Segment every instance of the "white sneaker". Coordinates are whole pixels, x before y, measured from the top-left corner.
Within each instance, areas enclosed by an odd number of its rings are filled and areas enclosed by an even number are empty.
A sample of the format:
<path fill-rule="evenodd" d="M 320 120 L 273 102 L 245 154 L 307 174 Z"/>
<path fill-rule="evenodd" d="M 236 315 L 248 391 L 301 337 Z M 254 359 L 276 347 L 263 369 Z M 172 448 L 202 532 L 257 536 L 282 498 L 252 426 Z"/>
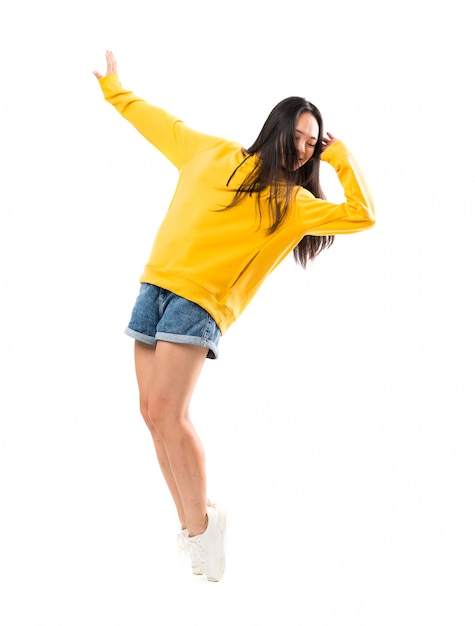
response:
<path fill-rule="evenodd" d="M 198 576 L 204 574 L 203 566 L 197 557 L 196 551 L 190 552 L 188 545 L 189 534 L 187 529 L 182 529 L 177 537 L 179 553 L 186 554 L 191 560 L 192 574 Z M 209 500 L 211 499 L 206 499 L 206 507 L 213 507 L 216 505 Z"/>
<path fill-rule="evenodd" d="M 185 555 L 191 558 L 191 562 L 192 574 L 198 576 L 205 574 L 201 562 L 197 558 L 195 554 L 190 554 L 188 543 L 189 535 L 187 529 L 184 529 L 179 532 L 177 539 L 178 541 L 178 548 L 180 553 Z"/>
<path fill-rule="evenodd" d="M 198 570 L 206 575 L 208 580 L 214 582 L 220 581 L 224 574 L 225 564 L 225 553 L 224 548 L 226 524 L 226 513 L 215 505 L 207 507 L 208 524 L 206 530 L 202 534 L 191 537 L 186 537 L 186 542 L 189 554 L 191 558 L 193 571 Z"/>

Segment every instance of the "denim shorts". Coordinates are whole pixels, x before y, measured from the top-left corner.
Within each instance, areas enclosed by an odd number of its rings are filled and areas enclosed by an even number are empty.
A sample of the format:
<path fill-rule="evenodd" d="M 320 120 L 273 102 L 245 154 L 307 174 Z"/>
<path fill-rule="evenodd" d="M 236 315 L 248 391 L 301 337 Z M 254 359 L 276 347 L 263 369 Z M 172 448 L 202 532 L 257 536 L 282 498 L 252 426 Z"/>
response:
<path fill-rule="evenodd" d="M 218 345 L 221 333 L 216 323 L 207 311 L 197 304 L 160 287 L 146 283 L 142 283 L 132 314 L 131 319 L 127 328 L 125 334 L 137 340 L 154 346 L 160 340 L 176 343 L 192 344 L 207 347 L 208 351 L 207 357 L 211 359 L 218 358 Z"/>

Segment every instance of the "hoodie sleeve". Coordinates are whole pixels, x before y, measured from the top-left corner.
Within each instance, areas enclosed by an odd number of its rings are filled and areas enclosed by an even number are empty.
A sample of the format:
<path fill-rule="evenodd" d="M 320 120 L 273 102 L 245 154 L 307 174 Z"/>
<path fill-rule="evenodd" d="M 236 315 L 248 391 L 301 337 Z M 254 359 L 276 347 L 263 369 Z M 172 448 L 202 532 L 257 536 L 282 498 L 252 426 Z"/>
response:
<path fill-rule="evenodd" d="M 342 141 L 338 141 L 327 148 L 323 153 L 321 158 L 332 166 L 336 172 L 344 192 L 346 202 L 336 204 L 317 198 L 307 190 L 300 188 L 296 197 L 298 212 L 302 220 L 304 232 L 308 235 L 332 235 L 357 232 L 371 228 L 375 223 L 375 215 L 372 197 L 357 163 L 354 157 Z"/>
<path fill-rule="evenodd" d="M 179 119 L 162 109 L 148 103 L 131 92 L 124 89 L 117 74 L 110 74 L 99 79 L 105 100 L 115 107 L 117 111 L 139 131 L 144 137 L 178 168 L 182 167 L 185 163 L 201 152 L 209 147 L 216 141 L 214 137 L 194 130 L 188 127 Z"/>

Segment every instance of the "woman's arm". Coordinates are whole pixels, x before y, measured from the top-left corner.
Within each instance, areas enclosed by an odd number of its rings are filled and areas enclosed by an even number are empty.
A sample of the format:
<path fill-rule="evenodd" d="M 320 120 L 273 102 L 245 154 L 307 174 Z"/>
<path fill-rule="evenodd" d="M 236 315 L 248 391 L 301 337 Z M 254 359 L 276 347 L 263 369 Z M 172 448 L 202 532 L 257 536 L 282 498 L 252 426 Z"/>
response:
<path fill-rule="evenodd" d="M 179 168 L 201 151 L 216 141 L 214 137 L 194 130 L 186 126 L 183 122 L 159 107 L 150 104 L 130 91 L 123 89 L 117 73 L 117 62 L 112 52 L 107 49 L 106 54 L 107 67 L 105 77 L 99 71 L 93 71 L 100 84 L 105 99 L 153 145 L 165 155 L 175 166 Z"/>
<path fill-rule="evenodd" d="M 328 137 L 324 139 L 324 149 L 321 159 L 329 163 L 334 169 L 343 188 L 346 202 L 337 204 L 316 198 L 302 187 L 297 194 L 297 202 L 306 235 L 332 235 L 357 232 L 371 228 L 375 223 L 375 215 L 373 202 L 371 194 L 356 160 L 345 144 L 327 132 Z"/>

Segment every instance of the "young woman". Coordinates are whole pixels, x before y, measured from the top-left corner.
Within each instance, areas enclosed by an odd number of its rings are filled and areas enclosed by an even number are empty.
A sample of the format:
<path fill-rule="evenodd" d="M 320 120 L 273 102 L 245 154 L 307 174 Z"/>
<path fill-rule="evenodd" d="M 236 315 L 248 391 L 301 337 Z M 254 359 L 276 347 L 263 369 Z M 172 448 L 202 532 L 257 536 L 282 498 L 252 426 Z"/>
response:
<path fill-rule="evenodd" d="M 179 178 L 174 197 L 158 231 L 149 260 L 140 279 L 141 287 L 126 334 L 135 339 L 135 362 L 142 415 L 151 433 L 160 467 L 174 501 L 182 527 L 181 537 L 191 558 L 193 572 L 205 574 L 210 581 L 220 581 L 224 572 L 225 512 L 207 500 L 204 450 L 189 417 L 190 399 L 206 357 L 217 358 L 219 338 L 239 316 L 270 272 L 293 250 L 296 260 L 303 266 L 331 244 L 336 234 L 357 232 L 374 226 L 374 216 L 371 198 L 353 157 L 344 144 L 329 133 L 324 134 L 321 114 L 315 106 L 301 97 L 289 97 L 278 104 L 271 112 L 254 144 L 245 150 L 237 143 L 191 130 L 180 120 L 123 89 L 117 74 L 117 64 L 112 52 L 106 51 L 107 68 L 105 77 L 95 71 L 106 100 L 179 169 Z M 336 170 L 347 201 L 336 205 L 325 200 L 319 185 L 319 160 L 328 161 Z"/>

